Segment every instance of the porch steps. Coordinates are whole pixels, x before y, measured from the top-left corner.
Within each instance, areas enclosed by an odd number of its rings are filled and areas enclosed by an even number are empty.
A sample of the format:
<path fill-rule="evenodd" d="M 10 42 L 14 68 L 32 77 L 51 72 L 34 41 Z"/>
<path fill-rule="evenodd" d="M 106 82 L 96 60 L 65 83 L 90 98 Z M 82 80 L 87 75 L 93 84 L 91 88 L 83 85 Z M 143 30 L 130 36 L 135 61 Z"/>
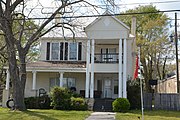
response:
<path fill-rule="evenodd" d="M 104 99 L 102 99 L 98 98 L 100 99 L 95 99 L 94 104 L 93 111 L 102 112 L 111 112 L 112 110 L 112 101 L 113 103 L 114 99 L 106 99 L 108 98 Z"/>

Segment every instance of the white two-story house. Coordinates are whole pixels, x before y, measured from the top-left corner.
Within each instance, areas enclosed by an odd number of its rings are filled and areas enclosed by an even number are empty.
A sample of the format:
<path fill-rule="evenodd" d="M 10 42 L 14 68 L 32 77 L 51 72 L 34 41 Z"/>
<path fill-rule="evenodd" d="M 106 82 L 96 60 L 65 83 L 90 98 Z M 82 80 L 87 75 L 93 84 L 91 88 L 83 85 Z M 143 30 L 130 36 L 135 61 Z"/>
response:
<path fill-rule="evenodd" d="M 74 38 L 45 37 L 40 39 L 40 57 L 39 61 L 27 64 L 27 79 L 25 93 L 25 97 L 38 96 L 39 88 L 44 88 L 48 94 L 53 86 L 59 86 L 64 87 L 73 88 L 85 98 L 110 98 L 127 97 L 126 82 L 127 80 L 132 78 L 134 69 L 133 42 L 135 42 L 135 37 L 130 34 L 130 28 L 114 16 L 110 16 L 109 13 L 104 13 L 108 15 L 99 17 L 85 28 L 86 37 L 80 37 L 73 39 Z M 9 74 L 7 71 L 7 77 Z"/>

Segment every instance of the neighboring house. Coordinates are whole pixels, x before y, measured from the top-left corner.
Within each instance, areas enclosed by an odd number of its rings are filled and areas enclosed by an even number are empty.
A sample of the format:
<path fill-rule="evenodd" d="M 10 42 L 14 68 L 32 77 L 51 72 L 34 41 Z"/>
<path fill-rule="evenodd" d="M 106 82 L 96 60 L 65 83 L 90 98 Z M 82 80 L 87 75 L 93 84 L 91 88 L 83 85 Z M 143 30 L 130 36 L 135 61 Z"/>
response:
<path fill-rule="evenodd" d="M 177 93 L 177 82 L 176 75 L 172 76 L 163 80 L 159 80 L 157 86 L 157 92 L 160 93 Z"/>
<path fill-rule="evenodd" d="M 53 86 L 58 86 L 71 88 L 75 88 L 77 93 L 79 93 L 86 98 L 90 99 L 99 98 L 110 98 L 127 97 L 126 85 L 126 81 L 132 78 L 134 69 L 134 56 L 133 46 L 135 41 L 135 37 L 130 34 L 130 28 L 122 22 L 113 16 L 101 16 L 94 21 L 85 28 L 85 32 L 87 37 L 70 38 L 46 37 L 40 39 L 40 51 L 41 53 L 39 61 L 31 63 L 27 63 L 27 79 L 25 91 L 25 97 L 38 96 L 39 89 L 44 88 L 48 94 Z M 7 82 L 9 78 L 9 73 L 7 71 Z M 9 89 L 6 85 L 7 91 Z M 106 12 L 105 14 L 110 14 Z"/>

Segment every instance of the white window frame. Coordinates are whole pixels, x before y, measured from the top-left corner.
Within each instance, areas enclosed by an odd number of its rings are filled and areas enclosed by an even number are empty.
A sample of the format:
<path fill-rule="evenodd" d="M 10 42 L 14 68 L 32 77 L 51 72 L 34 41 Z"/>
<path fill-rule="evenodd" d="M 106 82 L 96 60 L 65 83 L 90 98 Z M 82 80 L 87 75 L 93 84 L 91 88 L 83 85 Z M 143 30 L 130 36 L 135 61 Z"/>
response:
<path fill-rule="evenodd" d="M 71 61 L 77 61 L 78 59 L 78 50 L 79 50 L 78 46 L 78 42 L 68 42 L 68 60 Z M 70 44 L 72 43 L 76 43 L 76 59 L 70 59 Z"/>
<path fill-rule="evenodd" d="M 79 48 L 79 42 L 51 42 L 50 45 L 50 60 L 52 61 L 78 61 L 78 60 L 79 50 L 78 52 Z M 55 44 L 53 43 L 58 43 L 59 50 L 58 53 L 58 59 L 52 59 L 52 48 L 53 50 L 52 44 Z M 70 45 L 71 43 L 75 43 L 76 45 L 76 59 L 70 59 Z M 65 43 L 68 43 L 68 56 L 67 60 L 64 59 L 65 56 Z M 60 55 L 61 45 L 60 47 L 61 43 L 63 43 L 63 59 L 61 60 L 60 59 Z"/>

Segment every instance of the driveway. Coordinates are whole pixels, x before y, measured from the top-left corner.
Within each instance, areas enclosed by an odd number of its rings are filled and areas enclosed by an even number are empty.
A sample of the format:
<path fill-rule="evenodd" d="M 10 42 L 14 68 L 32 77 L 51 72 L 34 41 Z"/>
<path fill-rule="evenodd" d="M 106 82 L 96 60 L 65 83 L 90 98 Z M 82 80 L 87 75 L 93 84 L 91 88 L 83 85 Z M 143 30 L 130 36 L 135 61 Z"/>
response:
<path fill-rule="evenodd" d="M 109 112 L 94 112 L 87 118 L 85 119 L 88 120 L 115 120 L 115 114 L 117 113 Z"/>

